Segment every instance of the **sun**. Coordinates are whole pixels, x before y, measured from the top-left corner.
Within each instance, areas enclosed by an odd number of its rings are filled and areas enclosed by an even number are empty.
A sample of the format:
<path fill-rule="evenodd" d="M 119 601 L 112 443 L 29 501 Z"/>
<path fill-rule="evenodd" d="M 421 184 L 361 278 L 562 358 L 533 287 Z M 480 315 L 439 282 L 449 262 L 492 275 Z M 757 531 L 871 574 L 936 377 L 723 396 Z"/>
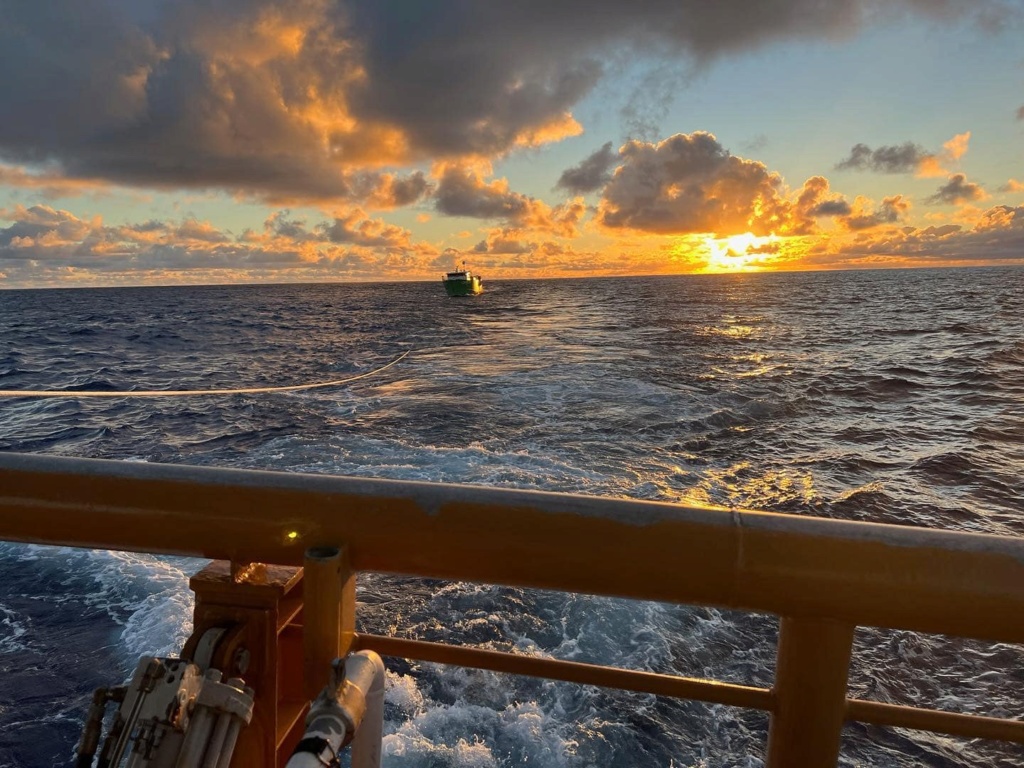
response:
<path fill-rule="evenodd" d="M 745 271 L 758 271 L 764 269 L 764 262 L 766 249 L 780 239 L 775 235 L 758 236 L 749 232 L 722 238 L 708 236 L 703 242 L 708 251 L 708 257 L 704 272 L 715 273 Z"/>

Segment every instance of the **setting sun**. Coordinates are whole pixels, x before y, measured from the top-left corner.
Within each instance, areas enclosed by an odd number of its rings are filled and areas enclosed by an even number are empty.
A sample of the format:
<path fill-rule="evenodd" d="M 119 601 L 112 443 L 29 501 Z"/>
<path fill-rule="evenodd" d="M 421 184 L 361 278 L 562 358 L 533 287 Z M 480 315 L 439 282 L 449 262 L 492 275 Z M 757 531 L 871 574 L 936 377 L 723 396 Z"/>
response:
<path fill-rule="evenodd" d="M 766 255 L 774 251 L 774 246 L 780 239 L 777 235 L 757 236 L 748 232 L 723 238 L 707 237 L 704 244 L 708 251 L 707 263 L 703 270 L 704 272 L 715 273 L 741 271 L 757 271 L 765 268 Z"/>

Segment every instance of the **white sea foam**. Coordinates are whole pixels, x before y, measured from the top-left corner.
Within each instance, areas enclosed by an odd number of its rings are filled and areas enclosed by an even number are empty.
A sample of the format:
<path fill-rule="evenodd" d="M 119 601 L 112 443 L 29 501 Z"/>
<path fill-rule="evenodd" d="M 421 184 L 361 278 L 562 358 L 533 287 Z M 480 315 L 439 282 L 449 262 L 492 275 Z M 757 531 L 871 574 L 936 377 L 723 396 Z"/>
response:
<path fill-rule="evenodd" d="M 0 654 L 10 653 L 16 651 L 28 649 L 26 636 L 28 632 L 27 619 L 21 617 L 13 610 L 4 605 L 0 604 Z"/>
<path fill-rule="evenodd" d="M 194 598 L 188 587 L 188 580 L 192 572 L 199 569 L 201 562 L 184 558 L 171 558 L 120 552 L 91 551 L 92 572 L 102 589 L 103 600 L 110 600 L 111 614 L 123 626 L 121 641 L 129 658 L 144 655 L 166 656 L 179 653 L 191 630 L 191 620 Z"/>
<path fill-rule="evenodd" d="M 420 768 L 425 765 L 441 767 L 492 768 L 507 764 L 554 766 L 569 766 L 576 745 L 560 736 L 560 724 L 548 717 L 535 702 L 511 704 L 500 710 L 462 703 L 432 707 L 404 722 L 383 737 L 382 752 L 387 765 L 396 768 Z"/>
<path fill-rule="evenodd" d="M 131 659 L 143 655 L 169 655 L 179 651 L 190 630 L 193 598 L 188 588 L 188 576 L 199 567 L 200 561 L 123 552 L 38 547 L 27 550 L 23 557 L 43 561 L 50 568 L 63 575 L 62 580 L 66 587 L 79 589 L 82 581 L 91 582 L 92 586 L 80 595 L 57 595 L 50 598 L 57 605 L 73 600 L 82 600 L 86 605 L 103 610 L 114 623 L 121 626 L 120 643 L 129 667 Z"/>
<path fill-rule="evenodd" d="M 385 702 L 396 707 L 405 714 L 411 716 L 423 711 L 425 703 L 425 699 L 419 687 L 415 678 L 409 675 L 400 675 L 389 670 L 386 672 L 385 687 Z"/>

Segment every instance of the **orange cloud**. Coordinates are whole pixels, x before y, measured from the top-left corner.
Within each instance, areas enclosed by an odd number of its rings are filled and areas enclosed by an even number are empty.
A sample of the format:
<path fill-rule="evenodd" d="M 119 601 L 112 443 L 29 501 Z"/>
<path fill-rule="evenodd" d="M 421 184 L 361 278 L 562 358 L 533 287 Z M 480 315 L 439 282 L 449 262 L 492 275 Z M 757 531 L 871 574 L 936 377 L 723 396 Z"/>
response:
<path fill-rule="evenodd" d="M 333 279 L 403 279 L 424 273 L 438 249 L 427 243 L 412 243 L 408 231 L 367 216 L 358 208 L 334 219 L 309 226 L 301 219 L 291 219 L 285 210 L 268 218 L 261 233 L 247 230 L 236 238 L 208 223 L 188 218 L 177 223 L 156 221 L 112 227 L 104 226 L 99 217 L 87 222 L 68 212 L 44 206 L 18 207 L 0 211 L 0 217 L 13 223 L 0 229 L 0 268 L 7 283 L 16 284 L 31 276 L 32 285 L 52 284 L 60 279 L 93 284 L 116 284 L 126 282 L 202 282 L 230 280 Z"/>
<path fill-rule="evenodd" d="M 853 146 L 849 156 L 835 166 L 836 170 L 868 170 L 890 174 L 914 172 L 918 178 L 927 178 L 948 175 L 947 164 L 958 161 L 967 151 L 971 134 L 970 130 L 953 137 L 942 145 L 944 150 L 940 153 L 928 152 L 922 147 L 910 141 L 897 145 L 882 146 L 872 149 L 861 142 Z"/>
<path fill-rule="evenodd" d="M 336 217 L 332 225 L 325 225 L 321 230 L 330 241 L 336 243 L 350 243 L 358 245 L 396 249 L 409 247 L 411 240 L 411 234 L 408 230 L 388 223 L 380 219 L 368 218 L 362 210 L 356 208 L 344 217 Z"/>
<path fill-rule="evenodd" d="M 0 186 L 38 190 L 45 198 L 63 198 L 111 191 L 112 185 L 100 179 L 83 179 L 69 178 L 56 171 L 30 172 L 27 168 L 23 167 L 0 164 Z"/>
<path fill-rule="evenodd" d="M 925 200 L 930 205 L 946 204 L 957 205 L 972 201 L 987 199 L 988 195 L 979 184 L 967 181 L 966 174 L 958 173 L 950 176 L 946 184 L 940 186 L 936 193 Z"/>
<path fill-rule="evenodd" d="M 659 234 L 713 232 L 722 234 L 750 232 L 761 235 L 787 231 L 794 226 L 791 204 L 785 200 L 782 179 L 760 162 L 730 155 L 710 132 L 697 132 L 690 134 L 678 134 L 655 144 L 631 140 L 619 150 L 620 164 L 604 189 L 598 212 L 598 222 L 609 230 L 623 228 Z"/>
<path fill-rule="evenodd" d="M 523 239 L 524 232 L 511 228 L 500 228 L 489 231 L 485 239 L 476 244 L 473 250 L 474 254 L 520 254 L 530 252 L 536 244 Z"/>
<path fill-rule="evenodd" d="M 971 131 L 967 131 L 961 134 L 958 134 L 943 144 L 946 157 L 952 160 L 959 160 L 968 150 L 968 146 L 971 135 Z"/>
<path fill-rule="evenodd" d="M 929 155 L 921 158 L 915 175 L 919 178 L 931 178 L 945 176 L 947 172 L 939 158 L 933 155 Z"/>
<path fill-rule="evenodd" d="M 815 176 L 805 181 L 803 187 L 798 195 L 794 209 L 794 224 L 791 228 L 791 234 L 810 234 L 817 231 L 817 219 L 823 217 L 845 217 L 852 213 L 852 207 L 843 196 L 831 193 L 829 180 L 821 176 Z"/>
<path fill-rule="evenodd" d="M 846 229 L 850 231 L 859 231 L 885 225 L 890 225 L 900 223 L 912 207 L 910 203 L 902 194 L 883 198 L 882 204 L 875 209 L 871 200 L 859 195 L 852 204 L 850 215 L 838 217 L 837 221 Z"/>
<path fill-rule="evenodd" d="M 549 121 L 535 128 L 530 128 L 523 131 L 515 137 L 514 144 L 517 148 L 530 148 L 556 142 L 583 134 L 583 127 L 568 111 L 554 117 Z"/>
<path fill-rule="evenodd" d="M 436 210 L 446 215 L 506 221 L 509 225 L 571 238 L 578 233 L 578 226 L 587 210 L 582 198 L 576 198 L 553 208 L 541 201 L 511 190 L 506 179 L 484 180 L 484 174 L 490 171 L 489 165 L 478 163 L 474 165 L 449 163 L 436 166 L 433 172 L 437 182 L 433 195 Z"/>

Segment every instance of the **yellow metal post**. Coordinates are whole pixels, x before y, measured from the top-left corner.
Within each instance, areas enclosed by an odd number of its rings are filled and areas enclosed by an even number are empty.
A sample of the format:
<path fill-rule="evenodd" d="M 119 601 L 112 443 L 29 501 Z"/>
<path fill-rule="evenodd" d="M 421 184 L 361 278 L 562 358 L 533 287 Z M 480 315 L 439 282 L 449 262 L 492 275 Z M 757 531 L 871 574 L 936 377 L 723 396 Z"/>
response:
<path fill-rule="evenodd" d="M 353 641 L 355 628 L 355 589 L 356 577 L 350 566 L 346 550 L 330 547 L 313 547 L 305 552 L 303 588 L 303 647 L 305 691 L 308 698 L 314 699 L 329 679 L 330 663 L 337 657 L 346 655 Z"/>
<path fill-rule="evenodd" d="M 774 692 L 777 701 L 770 723 L 767 768 L 824 768 L 837 765 L 842 729 L 845 717 L 847 680 L 853 643 L 854 625 L 823 619 L 783 617 L 781 621 Z"/>
<path fill-rule="evenodd" d="M 227 676 L 241 676 L 255 691 L 255 703 L 252 722 L 240 732 L 232 763 L 236 766 L 282 766 L 291 753 L 291 748 L 301 735 L 301 727 L 307 704 L 290 680 L 288 672 L 293 620 L 301 608 L 300 590 L 301 570 L 295 567 L 271 565 L 240 569 L 226 561 L 214 561 L 190 579 L 190 586 L 196 597 L 192 637 L 183 648 L 183 656 L 193 660 L 205 633 L 222 627 L 228 631 L 217 643 L 209 663 Z"/>

